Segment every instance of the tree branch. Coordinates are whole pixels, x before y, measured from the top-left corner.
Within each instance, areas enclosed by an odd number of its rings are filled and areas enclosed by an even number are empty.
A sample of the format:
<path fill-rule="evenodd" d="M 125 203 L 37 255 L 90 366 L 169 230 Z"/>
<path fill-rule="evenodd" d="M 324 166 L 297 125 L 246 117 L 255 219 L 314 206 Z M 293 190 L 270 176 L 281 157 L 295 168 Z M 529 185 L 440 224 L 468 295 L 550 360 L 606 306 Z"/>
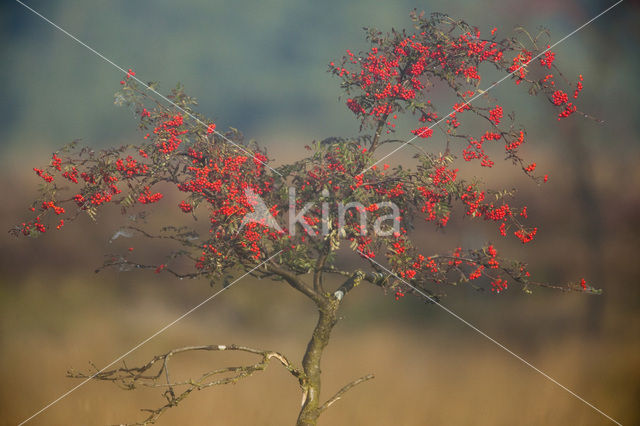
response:
<path fill-rule="evenodd" d="M 346 385 L 342 388 L 333 396 L 318 408 L 318 410 L 320 413 L 330 407 L 334 403 L 342 398 L 343 395 L 351 389 L 359 384 L 372 379 L 375 377 L 372 373 L 362 377 Z"/>
<path fill-rule="evenodd" d="M 299 291 L 311 299 L 317 304 L 322 303 L 322 299 L 320 294 L 316 291 L 307 285 L 297 276 L 289 271 L 282 268 L 272 262 L 266 264 L 268 270 L 273 273 L 279 276 L 289 283 L 292 287 Z"/>
<path fill-rule="evenodd" d="M 327 260 L 331 251 L 331 242 L 330 240 L 331 236 L 328 236 L 324 244 L 324 250 L 320 254 L 318 258 L 314 269 L 313 284 L 314 291 L 319 294 L 323 294 L 322 278 L 322 274 Z"/>
<path fill-rule="evenodd" d="M 259 371 L 265 370 L 272 358 L 276 358 L 302 385 L 305 379 L 305 373 L 290 362 L 285 356 L 278 352 L 258 349 L 235 345 L 207 345 L 205 346 L 191 346 L 174 349 L 164 354 L 155 356 L 143 366 L 128 368 L 125 363 L 122 368 L 90 374 L 78 373 L 71 371 L 67 372 L 67 376 L 72 378 L 87 379 L 94 378 L 99 380 L 110 381 L 127 390 L 132 390 L 140 387 L 167 388 L 163 393 L 166 403 L 157 409 L 142 409 L 149 415 L 141 422 L 131 425 L 146 425 L 155 423 L 162 414 L 171 407 L 175 407 L 193 391 L 217 385 L 232 384 Z M 228 351 L 245 352 L 261 356 L 261 360 L 257 363 L 243 366 L 233 366 L 216 369 L 202 374 L 198 379 L 190 379 L 178 382 L 172 382 L 169 373 L 169 361 L 171 357 L 177 354 L 196 351 Z M 176 393 L 174 387 L 187 387 L 184 391 Z M 151 371 L 156 364 L 161 365 L 155 374 Z"/>
<path fill-rule="evenodd" d="M 355 287 L 360 284 L 361 281 L 366 278 L 366 274 L 362 271 L 358 270 L 350 276 L 350 278 L 345 281 L 334 293 L 334 297 L 340 301 L 345 295 Z"/>

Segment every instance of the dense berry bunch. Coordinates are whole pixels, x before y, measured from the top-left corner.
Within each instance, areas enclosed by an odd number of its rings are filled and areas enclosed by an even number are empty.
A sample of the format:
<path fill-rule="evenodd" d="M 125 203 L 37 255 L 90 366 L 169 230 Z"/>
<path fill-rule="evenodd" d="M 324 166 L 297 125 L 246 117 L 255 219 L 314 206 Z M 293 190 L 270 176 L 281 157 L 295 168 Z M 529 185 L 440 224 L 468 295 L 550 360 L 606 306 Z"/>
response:
<path fill-rule="evenodd" d="M 508 38 L 497 38 L 497 28 L 491 29 L 489 37 L 484 37 L 479 29 L 445 15 L 435 14 L 427 17 L 413 13 L 415 32 L 395 31 L 386 35 L 374 29 L 367 30 L 370 50 L 356 54 L 349 50 L 340 62 L 330 62 L 329 70 L 342 80 L 342 86 L 348 95 L 347 106 L 361 121 L 363 126 L 372 126 L 375 130 L 372 149 L 382 142 L 381 135 L 395 132 L 399 112 L 408 112 L 415 116 L 422 125 L 411 131 L 418 138 L 432 138 L 434 130 L 439 130 L 448 144 L 457 141 L 468 142 L 462 157 L 467 161 L 479 160 L 482 166 L 491 167 L 494 163 L 483 146 L 484 142 L 501 140 L 504 144 L 506 157 L 521 165 L 524 171 L 532 175 L 516 151 L 524 141 L 524 131 L 516 125 L 512 117 L 505 117 L 503 107 L 492 103 L 496 100 L 482 90 L 483 85 L 487 87 L 492 84 L 482 77 L 490 67 L 511 75 L 516 84 L 527 83 L 531 94 L 541 92 L 559 109 L 558 118 L 565 118 L 577 111 L 577 107 L 569 101 L 565 92 L 557 88 L 556 79 L 547 70 L 554 69 L 568 87 L 572 86 L 562 75 L 555 65 L 556 53 L 547 50 L 550 46 L 540 41 L 547 34 L 543 32 L 534 37 L 523 30 Z M 480 136 L 462 131 L 460 117 L 464 111 L 464 116 L 471 113 L 486 123 L 486 128 Z M 457 99 L 454 103 L 437 107 L 435 101 L 429 95 L 430 89 L 443 86 L 449 88 Z M 574 100 L 583 87 L 581 74 L 574 90 Z"/>

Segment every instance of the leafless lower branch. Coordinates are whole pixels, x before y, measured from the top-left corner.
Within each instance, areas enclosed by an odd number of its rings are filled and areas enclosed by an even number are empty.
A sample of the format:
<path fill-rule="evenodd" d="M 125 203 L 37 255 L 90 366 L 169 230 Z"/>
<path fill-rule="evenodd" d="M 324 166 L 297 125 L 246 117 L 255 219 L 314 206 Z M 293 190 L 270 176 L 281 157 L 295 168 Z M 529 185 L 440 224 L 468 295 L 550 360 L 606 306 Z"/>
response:
<path fill-rule="evenodd" d="M 333 396 L 318 408 L 319 412 L 323 411 L 330 407 L 332 404 L 341 399 L 343 395 L 351 389 L 359 384 L 374 378 L 374 374 L 369 374 L 349 383 L 342 388 Z"/>
<path fill-rule="evenodd" d="M 66 372 L 68 377 L 82 379 L 90 378 L 112 382 L 126 390 L 131 390 L 142 387 L 164 388 L 163 396 L 166 400 L 166 404 L 154 409 L 142 409 L 149 414 L 143 421 L 128 425 L 146 425 L 155 423 L 160 416 L 168 409 L 176 406 L 192 392 L 216 385 L 232 384 L 259 371 L 266 369 L 272 359 L 276 359 L 300 382 L 304 381 L 305 375 L 303 371 L 292 364 L 285 356 L 278 352 L 235 345 L 207 345 L 203 346 L 191 346 L 174 349 L 166 353 L 154 356 L 151 360 L 142 366 L 130 367 L 123 363 L 122 367 L 107 371 L 98 372 L 93 374 L 81 373 L 73 371 Z M 182 381 L 175 381 L 171 379 L 169 368 L 169 361 L 175 355 L 195 351 L 239 351 L 257 355 L 262 358 L 256 363 L 247 365 L 218 368 L 201 374 L 197 379 L 190 378 Z"/>

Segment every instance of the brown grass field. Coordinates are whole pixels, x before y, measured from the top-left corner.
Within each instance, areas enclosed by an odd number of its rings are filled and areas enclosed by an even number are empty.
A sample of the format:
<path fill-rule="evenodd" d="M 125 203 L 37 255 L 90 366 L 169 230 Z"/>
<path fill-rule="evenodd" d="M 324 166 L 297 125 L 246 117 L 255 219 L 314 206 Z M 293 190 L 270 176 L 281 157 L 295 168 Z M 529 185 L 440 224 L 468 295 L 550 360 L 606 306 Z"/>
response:
<path fill-rule="evenodd" d="M 608 192 L 614 174 L 606 164 L 596 171 L 596 200 L 603 209 L 600 257 L 593 257 L 593 248 L 586 238 L 576 190 L 558 169 L 560 184 L 544 193 L 534 188 L 524 192 L 542 231 L 536 243 L 525 249 L 513 245 L 514 254 L 529 261 L 540 278 L 559 281 L 593 276 L 592 259 L 601 260 L 604 296 L 564 294 L 542 289 L 529 296 L 514 289 L 500 295 L 453 288 L 443 303 L 624 425 L 640 424 L 640 358 L 637 255 L 639 246 L 637 173 L 630 158 L 627 168 L 615 172 L 629 175 L 628 187 Z M 376 378 L 351 390 L 321 417 L 320 425 L 605 425 L 613 423 L 437 307 L 408 297 L 398 303 L 374 288 L 359 287 L 344 304 L 342 321 L 337 327 L 323 362 L 325 399 L 352 379 L 374 372 Z M 107 242 L 117 223 L 107 214 L 97 227 L 81 221 L 63 233 L 37 241 L 5 239 L 2 244 L 0 387 L 0 424 L 16 425 L 79 382 L 65 377 L 67 369 L 88 371 L 91 362 L 103 366 L 215 291 L 202 281 L 177 281 L 162 275 L 109 271 L 96 275 L 92 271 L 101 261 L 102 253 L 112 248 Z M 281 351 L 298 363 L 316 317 L 309 304 L 283 284 L 245 279 L 126 358 L 130 366 L 175 347 L 197 344 L 238 344 Z M 160 419 L 159 425 L 291 425 L 295 420 L 301 396 L 296 382 L 275 362 L 265 370 L 236 384 L 198 391 Z M 140 408 L 154 408 L 163 401 L 158 389 L 124 391 L 109 383 L 91 381 L 28 423 L 32 425 L 102 425 L 141 420 Z M 175 374 L 185 378 L 216 366 L 225 366 L 251 360 L 249 356 L 227 353 L 189 355 L 174 367 Z M 2 214 L 6 228 L 18 221 L 32 190 L 23 188 L 6 175 L 4 189 L 13 192 Z M 456 242 L 456 233 L 443 235 L 429 234 L 434 245 Z M 478 238 L 495 238 L 481 230 Z"/>

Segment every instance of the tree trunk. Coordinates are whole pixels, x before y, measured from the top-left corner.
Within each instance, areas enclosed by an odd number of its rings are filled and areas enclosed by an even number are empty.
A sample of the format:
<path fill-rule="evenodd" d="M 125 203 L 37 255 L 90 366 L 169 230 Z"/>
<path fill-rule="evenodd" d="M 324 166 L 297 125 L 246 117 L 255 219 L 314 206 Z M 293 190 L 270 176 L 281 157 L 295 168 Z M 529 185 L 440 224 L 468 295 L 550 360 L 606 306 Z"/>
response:
<path fill-rule="evenodd" d="M 303 398 L 302 407 L 297 420 L 296 426 L 316 426 L 320 411 L 321 368 L 320 367 L 322 354 L 324 349 L 328 344 L 331 332 L 337 321 L 337 312 L 339 305 L 339 300 L 329 298 L 318 305 L 319 315 L 317 323 L 307 347 L 302 364 L 303 369 L 307 379 L 303 385 Z"/>

